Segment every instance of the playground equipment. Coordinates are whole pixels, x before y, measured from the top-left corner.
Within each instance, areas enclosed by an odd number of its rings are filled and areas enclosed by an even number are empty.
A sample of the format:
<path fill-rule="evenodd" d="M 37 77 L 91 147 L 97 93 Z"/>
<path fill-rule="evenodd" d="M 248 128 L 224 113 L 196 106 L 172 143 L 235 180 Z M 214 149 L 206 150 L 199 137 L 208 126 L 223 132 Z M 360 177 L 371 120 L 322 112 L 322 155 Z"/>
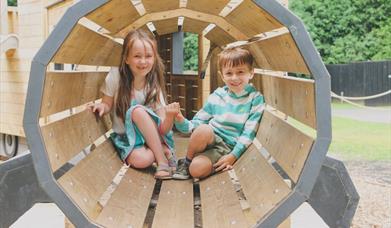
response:
<path fill-rule="evenodd" d="M 358 198 L 342 184 L 331 186 L 327 184 L 333 181 L 340 183 L 349 176 L 339 177 L 337 169 L 323 169 L 327 151 L 331 139 L 330 78 L 301 21 L 277 2 L 272 0 L 245 0 L 234 6 L 227 0 L 212 1 L 200 0 L 131 1 L 127 0 L 82 0 L 69 9 L 36 55 L 32 63 L 24 119 L 24 126 L 38 181 L 47 194 L 77 227 L 142 227 L 149 207 L 156 182 L 149 173 L 127 168 L 125 175 L 119 175 L 124 168 L 107 136 L 110 126 L 110 122 L 99 119 L 83 108 L 86 103 L 99 99 L 99 88 L 105 77 L 107 71 L 80 71 L 58 72 L 49 70 L 49 64 L 58 63 L 103 67 L 118 66 L 121 49 L 119 41 L 129 30 L 138 28 L 149 29 L 151 21 L 156 29 L 154 33 L 160 35 L 176 32 L 180 30 L 196 33 L 205 33 L 205 37 L 219 47 L 232 43 L 248 48 L 255 56 L 258 74 L 254 83 L 264 96 L 268 107 L 264 114 L 255 141 L 234 166 L 234 181 L 239 184 L 247 206 L 241 204 L 230 175 L 226 172 L 215 175 L 196 184 L 191 181 L 164 181 L 161 185 L 152 227 L 194 227 L 194 194 L 200 194 L 202 213 L 202 227 L 276 227 L 304 202 L 309 201 L 330 226 L 349 226 Z M 316 138 L 306 135 L 289 122 L 291 118 L 316 131 Z M 330 209 L 322 210 L 325 197 L 331 201 L 326 204 L 350 213 L 330 216 Z M 323 192 L 330 192 L 335 187 L 342 194 L 346 192 L 344 204 Z M 301 79 L 286 75 L 282 71 L 309 75 L 314 79 Z M 321 186 L 314 192 L 314 186 Z"/>

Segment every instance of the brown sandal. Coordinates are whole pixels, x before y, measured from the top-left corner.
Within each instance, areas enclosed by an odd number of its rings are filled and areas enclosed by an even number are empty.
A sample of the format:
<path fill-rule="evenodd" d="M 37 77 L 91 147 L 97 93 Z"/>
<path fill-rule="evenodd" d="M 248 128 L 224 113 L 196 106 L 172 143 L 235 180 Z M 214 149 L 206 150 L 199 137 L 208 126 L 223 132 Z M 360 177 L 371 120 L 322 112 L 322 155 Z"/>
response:
<path fill-rule="evenodd" d="M 161 164 L 157 166 L 156 171 L 154 177 L 155 179 L 166 180 L 172 179 L 173 172 L 171 167 L 169 165 L 165 164 Z M 166 175 L 157 175 L 158 171 L 159 172 L 162 171 L 169 173 Z"/>

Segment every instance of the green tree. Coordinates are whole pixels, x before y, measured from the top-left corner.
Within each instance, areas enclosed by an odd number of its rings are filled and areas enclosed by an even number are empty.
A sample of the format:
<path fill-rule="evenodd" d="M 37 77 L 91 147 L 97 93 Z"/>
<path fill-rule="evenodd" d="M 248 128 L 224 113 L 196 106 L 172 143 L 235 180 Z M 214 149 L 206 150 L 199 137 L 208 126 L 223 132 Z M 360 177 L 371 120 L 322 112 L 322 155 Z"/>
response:
<path fill-rule="evenodd" d="M 197 34 L 189 33 L 184 33 L 184 70 L 187 71 L 185 70 L 197 71 L 198 69 L 198 36 Z"/>
<path fill-rule="evenodd" d="M 17 6 L 17 0 L 7 0 L 8 6 Z"/>
<path fill-rule="evenodd" d="M 313 40 L 321 55 L 326 63 L 344 63 L 356 61 L 391 59 L 390 40 L 386 34 L 390 32 L 391 4 L 386 0 L 330 0 L 326 1 L 320 0 L 290 0 L 290 9 L 301 18 L 309 31 Z"/>

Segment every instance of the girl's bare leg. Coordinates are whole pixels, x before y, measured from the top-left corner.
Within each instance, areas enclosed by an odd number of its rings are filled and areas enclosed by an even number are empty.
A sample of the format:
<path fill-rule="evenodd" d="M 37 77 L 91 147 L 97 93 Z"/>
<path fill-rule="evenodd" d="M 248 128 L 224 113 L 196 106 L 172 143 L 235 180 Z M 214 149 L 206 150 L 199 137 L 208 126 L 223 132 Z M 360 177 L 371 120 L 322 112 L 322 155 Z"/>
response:
<path fill-rule="evenodd" d="M 148 148 L 144 147 L 142 147 L 133 150 L 126 160 L 127 164 L 135 168 L 146 168 L 152 165 L 155 160 L 153 152 Z"/>
<path fill-rule="evenodd" d="M 140 131 L 146 141 L 146 143 L 148 147 L 153 152 L 154 156 L 155 159 L 158 165 L 162 164 L 167 166 L 168 162 L 164 154 L 160 136 L 158 132 L 158 129 L 156 124 L 152 119 L 148 113 L 142 108 L 137 108 L 133 110 L 132 115 L 132 119 Z M 158 175 L 163 175 L 164 171 L 160 171 Z"/>

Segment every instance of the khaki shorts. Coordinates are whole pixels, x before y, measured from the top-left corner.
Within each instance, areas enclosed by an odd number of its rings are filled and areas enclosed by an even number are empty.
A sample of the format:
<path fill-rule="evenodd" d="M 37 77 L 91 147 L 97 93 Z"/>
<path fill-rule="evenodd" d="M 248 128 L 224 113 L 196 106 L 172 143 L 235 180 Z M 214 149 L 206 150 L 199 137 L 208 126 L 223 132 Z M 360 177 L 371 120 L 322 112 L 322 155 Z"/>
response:
<path fill-rule="evenodd" d="M 214 134 L 214 142 L 211 144 L 207 145 L 206 150 L 205 148 L 204 152 L 198 153 L 194 156 L 197 156 L 202 155 L 207 157 L 211 160 L 212 164 L 214 164 L 223 156 L 229 154 L 232 150 L 223 140 L 221 137 L 216 134 Z"/>

